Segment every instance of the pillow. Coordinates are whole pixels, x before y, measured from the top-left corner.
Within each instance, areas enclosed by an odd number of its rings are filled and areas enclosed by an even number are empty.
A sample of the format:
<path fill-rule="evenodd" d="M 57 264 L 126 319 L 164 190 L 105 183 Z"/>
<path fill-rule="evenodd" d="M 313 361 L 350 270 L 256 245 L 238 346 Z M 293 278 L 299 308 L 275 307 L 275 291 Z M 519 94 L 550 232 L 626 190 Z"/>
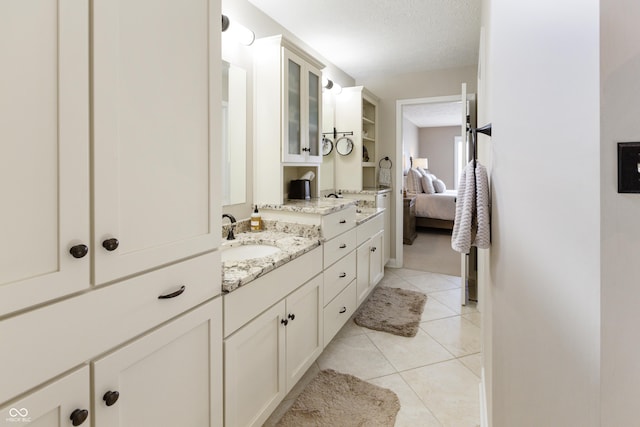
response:
<path fill-rule="evenodd" d="M 442 193 L 446 190 L 446 186 L 442 180 L 436 178 L 432 181 L 436 193 Z"/>
<path fill-rule="evenodd" d="M 408 171 L 407 178 L 407 192 L 414 193 L 422 193 L 423 189 L 421 181 L 422 176 L 418 170 L 413 168 Z"/>
<path fill-rule="evenodd" d="M 420 172 L 422 176 L 426 176 L 426 175 L 430 174 L 430 171 L 426 169 L 419 167 L 417 168 L 419 172 Z"/>
<path fill-rule="evenodd" d="M 431 175 L 427 174 L 427 175 L 422 177 L 421 179 L 421 183 L 425 193 L 428 194 L 434 194 L 436 191 L 434 187 L 434 183 L 431 177 Z"/>

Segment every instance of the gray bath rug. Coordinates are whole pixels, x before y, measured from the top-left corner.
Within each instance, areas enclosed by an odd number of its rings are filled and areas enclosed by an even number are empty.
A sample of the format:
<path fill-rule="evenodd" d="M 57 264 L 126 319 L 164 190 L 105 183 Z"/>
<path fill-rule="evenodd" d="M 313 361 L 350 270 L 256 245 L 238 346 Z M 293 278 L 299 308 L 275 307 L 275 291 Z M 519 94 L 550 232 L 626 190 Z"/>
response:
<path fill-rule="evenodd" d="M 417 333 L 427 296 L 423 293 L 397 288 L 378 286 L 373 292 L 370 297 L 360 308 L 356 314 L 354 320 L 357 325 L 371 329 L 408 337 L 414 337 Z"/>
<path fill-rule="evenodd" d="M 371 384 L 351 375 L 340 373 L 330 369 L 320 371 L 316 377 L 308 384 L 296 399 L 293 404 L 276 425 L 282 427 L 317 426 L 335 427 L 394 426 L 396 417 L 400 407 L 399 399 L 395 393 L 387 389 Z"/>

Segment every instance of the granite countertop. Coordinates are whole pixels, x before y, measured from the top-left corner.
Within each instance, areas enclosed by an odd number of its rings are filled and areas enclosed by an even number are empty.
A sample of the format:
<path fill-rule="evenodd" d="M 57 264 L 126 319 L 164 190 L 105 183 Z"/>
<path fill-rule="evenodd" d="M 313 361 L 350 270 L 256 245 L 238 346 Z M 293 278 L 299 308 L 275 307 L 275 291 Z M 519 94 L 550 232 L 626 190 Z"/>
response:
<path fill-rule="evenodd" d="M 357 208 L 356 213 L 356 224 L 359 225 L 366 222 L 384 212 L 385 208 L 368 208 L 362 207 L 364 208 Z"/>
<path fill-rule="evenodd" d="M 285 231 L 270 230 L 265 231 L 240 233 L 236 235 L 236 239 L 231 241 L 224 241 L 220 248 L 223 252 L 226 247 L 250 244 L 262 244 L 275 246 L 281 249 L 279 253 L 269 256 L 239 261 L 224 261 L 222 268 L 222 293 L 228 293 L 248 283 L 282 265 L 308 252 L 321 245 L 321 240 L 317 236 L 306 237 L 295 235 Z"/>
<path fill-rule="evenodd" d="M 382 187 L 364 187 L 361 191 L 349 190 L 340 190 L 341 193 L 346 194 L 364 194 L 375 195 L 387 193 L 392 191 L 392 187 L 384 187 L 380 186 Z"/>
<path fill-rule="evenodd" d="M 286 201 L 286 203 L 277 205 L 271 204 L 258 205 L 259 210 L 273 210 L 293 212 L 314 214 L 325 215 L 342 210 L 352 205 L 356 205 L 356 201 L 351 199 L 321 198 L 306 200 L 298 200 L 290 199 Z"/>

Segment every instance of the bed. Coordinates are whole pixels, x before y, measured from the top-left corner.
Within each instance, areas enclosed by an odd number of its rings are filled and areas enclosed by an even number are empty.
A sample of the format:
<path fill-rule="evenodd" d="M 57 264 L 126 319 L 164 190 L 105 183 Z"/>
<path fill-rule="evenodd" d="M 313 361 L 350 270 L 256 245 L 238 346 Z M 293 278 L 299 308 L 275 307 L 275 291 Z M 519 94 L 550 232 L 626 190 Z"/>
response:
<path fill-rule="evenodd" d="M 420 170 L 420 168 L 413 168 L 408 170 L 405 179 L 405 187 L 408 191 L 408 195 L 416 198 L 415 209 L 416 227 L 426 227 L 452 230 L 454 224 L 457 190 L 447 190 L 443 182 L 436 177 L 427 170 Z M 439 181 L 436 186 L 434 181 Z"/>
<path fill-rule="evenodd" d="M 457 192 L 456 190 L 445 190 L 444 192 L 431 194 L 421 193 L 411 194 L 417 198 L 415 204 L 416 227 L 427 227 L 453 230 Z"/>

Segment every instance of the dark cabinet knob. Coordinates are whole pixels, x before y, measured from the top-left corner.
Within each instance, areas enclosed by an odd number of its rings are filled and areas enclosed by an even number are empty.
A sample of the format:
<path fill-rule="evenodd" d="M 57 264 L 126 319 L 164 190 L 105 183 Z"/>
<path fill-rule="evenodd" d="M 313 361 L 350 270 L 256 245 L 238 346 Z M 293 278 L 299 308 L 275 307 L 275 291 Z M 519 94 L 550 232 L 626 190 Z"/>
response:
<path fill-rule="evenodd" d="M 70 254 L 75 258 L 82 258 L 87 255 L 88 251 L 88 247 L 87 246 L 83 244 L 79 244 L 74 246 L 70 248 Z"/>
<path fill-rule="evenodd" d="M 119 397 L 119 392 L 117 391 L 108 391 L 104 394 L 103 399 L 107 406 L 111 406 L 116 403 Z"/>
<path fill-rule="evenodd" d="M 338 312 L 341 314 L 345 313 L 347 311 L 346 307 L 342 307 L 340 311 Z"/>
<path fill-rule="evenodd" d="M 346 244 L 342 244 L 338 247 L 341 249 L 343 249 L 347 247 L 347 246 Z"/>
<path fill-rule="evenodd" d="M 289 313 L 288 318 L 293 321 L 295 318 L 295 314 L 290 314 Z"/>
<path fill-rule="evenodd" d="M 340 220 L 339 223 L 342 224 L 346 224 L 346 220 L 342 219 L 344 220 Z"/>
<path fill-rule="evenodd" d="M 372 253 L 373 252 L 374 252 L 378 249 L 375 247 L 373 247 L 370 249 Z"/>
<path fill-rule="evenodd" d="M 339 278 L 344 278 L 348 275 L 347 274 L 343 272 L 344 273 L 339 274 Z"/>
<path fill-rule="evenodd" d="M 82 424 L 88 417 L 89 412 L 85 409 L 75 409 L 72 413 L 70 417 L 73 426 L 78 426 Z"/>
<path fill-rule="evenodd" d="M 102 242 L 102 246 L 108 251 L 113 251 L 118 248 L 119 244 L 119 242 L 116 238 L 113 238 L 105 240 Z"/>
<path fill-rule="evenodd" d="M 287 326 L 288 322 L 288 320 L 286 319 L 282 319 L 281 322 L 284 326 Z"/>

